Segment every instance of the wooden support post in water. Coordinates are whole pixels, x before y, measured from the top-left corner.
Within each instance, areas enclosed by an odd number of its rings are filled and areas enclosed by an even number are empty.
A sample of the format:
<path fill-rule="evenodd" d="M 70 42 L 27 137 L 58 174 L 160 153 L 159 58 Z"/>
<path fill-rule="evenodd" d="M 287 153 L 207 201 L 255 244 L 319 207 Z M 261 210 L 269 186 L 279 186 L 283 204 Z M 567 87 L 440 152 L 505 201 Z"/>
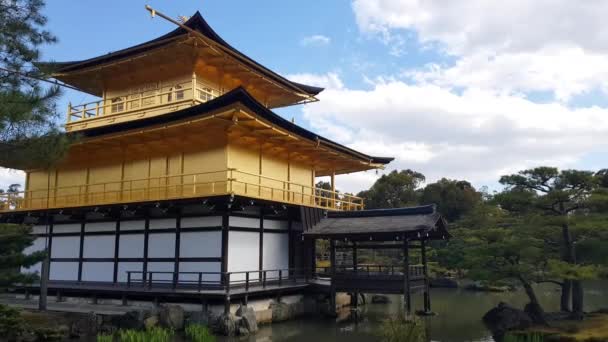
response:
<path fill-rule="evenodd" d="M 404 300 L 405 312 L 408 317 L 411 313 L 412 306 L 411 299 L 410 279 L 409 264 L 409 244 L 408 240 L 404 235 L 403 240 L 403 255 L 404 257 L 403 262 L 404 272 L 403 270 L 404 276 Z"/>
<path fill-rule="evenodd" d="M 426 240 L 422 238 L 421 243 L 421 254 L 423 266 L 424 284 L 424 292 L 423 296 L 424 304 L 424 313 L 429 314 L 431 313 L 430 290 L 430 286 L 428 274 L 427 258 L 426 253 Z"/>
<path fill-rule="evenodd" d="M 336 294 L 335 281 L 336 265 L 335 244 L 335 240 L 330 239 L 330 272 L 331 276 L 330 295 L 330 312 L 332 315 L 336 315 Z"/>

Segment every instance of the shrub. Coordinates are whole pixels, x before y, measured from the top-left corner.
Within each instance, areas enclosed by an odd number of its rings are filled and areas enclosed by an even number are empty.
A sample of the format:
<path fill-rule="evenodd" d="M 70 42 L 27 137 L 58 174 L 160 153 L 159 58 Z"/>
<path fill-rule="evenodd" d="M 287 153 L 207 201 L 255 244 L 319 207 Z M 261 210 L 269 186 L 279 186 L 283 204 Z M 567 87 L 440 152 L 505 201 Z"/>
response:
<path fill-rule="evenodd" d="M 423 322 L 419 318 L 412 316 L 413 317 L 394 316 L 383 321 L 380 334 L 384 342 L 426 342 L 426 334 Z"/>
<path fill-rule="evenodd" d="M 542 333 L 536 332 L 527 332 L 525 333 L 507 333 L 504 337 L 504 342 L 542 342 L 544 341 L 544 337 Z"/>
<path fill-rule="evenodd" d="M 113 335 L 103 334 L 98 334 L 96 338 L 96 342 L 113 342 Z"/>
<path fill-rule="evenodd" d="M 186 326 L 185 331 L 187 337 L 194 342 L 215 342 L 216 340 L 215 336 L 213 336 L 207 327 L 199 324 L 190 324 Z"/>
<path fill-rule="evenodd" d="M 5 305 L 0 304 L 0 335 L 9 340 L 15 339 L 20 336 L 23 332 L 24 328 L 22 321 L 21 316 L 18 310 L 9 307 Z"/>

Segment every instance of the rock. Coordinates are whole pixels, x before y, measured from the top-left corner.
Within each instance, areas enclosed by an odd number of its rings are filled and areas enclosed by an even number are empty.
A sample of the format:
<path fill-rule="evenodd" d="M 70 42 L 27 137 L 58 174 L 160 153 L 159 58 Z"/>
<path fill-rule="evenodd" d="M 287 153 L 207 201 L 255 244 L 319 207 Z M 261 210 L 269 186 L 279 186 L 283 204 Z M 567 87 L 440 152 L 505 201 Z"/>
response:
<path fill-rule="evenodd" d="M 521 330 L 529 328 L 532 324 L 532 320 L 528 314 L 521 310 L 512 307 L 507 304 L 500 302 L 498 306 L 492 309 L 485 314 L 482 319 L 484 324 L 492 333 L 496 341 L 502 341 L 505 333 L 512 330 Z"/>
<path fill-rule="evenodd" d="M 373 295 L 371 299 L 371 303 L 376 304 L 386 304 L 390 303 L 390 299 L 388 296 L 382 295 Z"/>
<path fill-rule="evenodd" d="M 98 320 L 96 315 L 92 312 L 82 316 L 75 316 L 70 326 L 70 336 L 74 338 L 78 338 L 88 336 L 94 336 L 97 334 Z"/>
<path fill-rule="evenodd" d="M 497 286 L 489 285 L 477 282 L 465 286 L 465 289 L 470 291 L 487 292 L 509 292 L 514 290 L 515 289 L 511 286 Z"/>
<path fill-rule="evenodd" d="M 120 329 L 143 329 L 143 322 L 138 311 L 130 311 L 121 316 L 112 316 L 110 324 Z"/>
<path fill-rule="evenodd" d="M 152 328 L 158 325 L 159 321 L 159 317 L 155 315 L 153 316 L 151 316 L 145 319 L 144 319 L 143 323 L 146 329 Z"/>
<path fill-rule="evenodd" d="M 442 278 L 438 278 L 432 279 L 430 281 L 430 287 L 435 288 L 458 288 L 459 284 L 457 280 L 453 278 L 447 277 L 440 277 Z"/>
<path fill-rule="evenodd" d="M 176 330 L 183 330 L 184 326 L 184 320 L 185 316 L 183 308 L 179 305 L 175 305 L 165 304 L 160 307 L 159 313 L 160 323 L 164 326 Z"/>
<path fill-rule="evenodd" d="M 247 329 L 249 333 L 253 333 L 257 332 L 258 328 L 255 312 L 253 308 L 245 306 L 240 306 L 237 311 L 236 314 L 237 317 L 241 317 L 241 325 Z"/>
<path fill-rule="evenodd" d="M 223 314 L 219 316 L 212 328 L 216 334 L 227 336 L 234 336 L 236 332 L 236 317 L 231 314 Z"/>
<path fill-rule="evenodd" d="M 270 304 L 270 308 L 272 311 L 272 321 L 275 322 L 279 322 L 288 320 L 293 317 L 292 316 L 291 309 L 289 305 L 284 303 L 278 302 L 273 302 Z"/>

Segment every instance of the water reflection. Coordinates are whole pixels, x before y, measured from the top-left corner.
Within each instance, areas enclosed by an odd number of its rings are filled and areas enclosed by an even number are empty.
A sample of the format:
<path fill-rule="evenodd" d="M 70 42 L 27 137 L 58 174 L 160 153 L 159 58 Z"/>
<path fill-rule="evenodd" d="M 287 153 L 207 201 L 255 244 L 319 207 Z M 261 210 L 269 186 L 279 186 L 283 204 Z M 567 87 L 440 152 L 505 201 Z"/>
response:
<path fill-rule="evenodd" d="M 448 342 L 486 342 L 492 340 L 480 320 L 484 313 L 502 301 L 521 307 L 526 303 L 525 295 L 518 293 L 491 293 L 473 292 L 456 289 L 432 289 L 433 310 L 439 315 L 425 319 L 430 336 L 433 341 Z M 391 296 L 391 304 L 369 304 L 363 307 L 364 319 L 357 324 L 350 322 L 338 322 L 318 317 L 312 317 L 278 324 L 262 326 L 257 335 L 249 337 L 229 339 L 220 339 L 220 341 L 273 342 L 318 342 L 331 341 L 368 342 L 381 341 L 377 334 L 382 320 L 389 315 L 398 313 L 403 306 L 401 296 Z M 586 310 L 591 311 L 603 308 L 608 308 L 608 281 L 595 281 L 586 284 Z M 537 288 L 539 299 L 548 312 L 559 309 L 559 289 L 547 283 Z M 419 307 L 422 301 L 421 296 L 414 296 L 414 304 Z"/>

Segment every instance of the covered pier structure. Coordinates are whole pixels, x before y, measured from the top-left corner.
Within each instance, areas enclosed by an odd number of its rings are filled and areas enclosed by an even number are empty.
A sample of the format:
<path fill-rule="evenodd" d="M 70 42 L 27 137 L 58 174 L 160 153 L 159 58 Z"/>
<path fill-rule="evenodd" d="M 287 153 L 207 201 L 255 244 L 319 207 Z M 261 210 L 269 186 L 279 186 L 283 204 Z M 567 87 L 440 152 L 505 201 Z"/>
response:
<path fill-rule="evenodd" d="M 428 241 L 449 238 L 446 221 L 436 210 L 435 204 L 417 207 L 358 211 L 352 212 L 330 212 L 309 230 L 303 233 L 304 238 L 310 241 L 310 245 L 315 246 L 315 240 L 322 239 L 329 240 L 330 258 L 330 267 L 317 268 L 315 280 L 319 286 L 329 286 L 330 300 L 335 303 L 335 292 L 346 292 L 354 294 L 353 298 L 355 307 L 359 293 L 371 293 L 404 294 L 404 311 L 408 314 L 412 312 L 412 292 L 422 291 L 424 300 L 422 314 L 431 314 L 427 252 Z M 359 253 L 363 250 L 398 250 L 399 259 L 393 258 L 394 262 L 388 265 L 366 264 L 359 263 Z M 337 252 L 350 256 L 350 261 L 343 257 L 341 264 L 336 257 Z M 418 262 L 412 262 L 412 254 L 419 256 Z M 413 253 L 412 249 L 420 252 Z"/>

